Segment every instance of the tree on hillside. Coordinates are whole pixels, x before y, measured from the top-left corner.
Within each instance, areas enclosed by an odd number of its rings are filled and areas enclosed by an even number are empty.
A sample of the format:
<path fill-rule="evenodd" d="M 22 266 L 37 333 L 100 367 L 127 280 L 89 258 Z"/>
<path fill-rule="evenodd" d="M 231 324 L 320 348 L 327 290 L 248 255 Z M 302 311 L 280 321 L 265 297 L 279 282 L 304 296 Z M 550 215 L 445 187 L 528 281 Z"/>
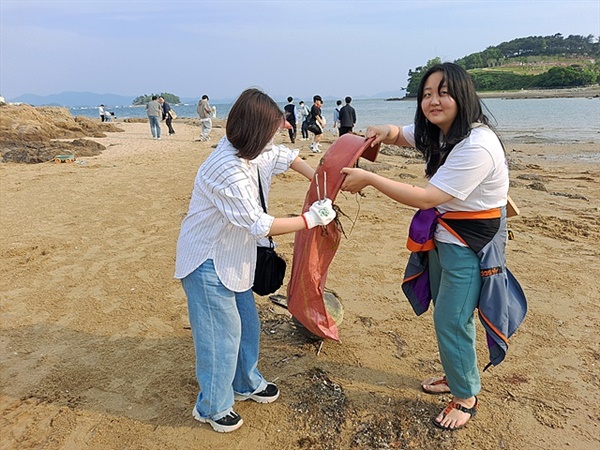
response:
<path fill-rule="evenodd" d="M 551 68 L 546 72 L 537 76 L 535 86 L 543 88 L 570 87 L 583 86 L 591 84 L 596 81 L 597 76 L 593 71 L 585 69 L 576 65 L 565 67 L 555 67 Z"/>
<path fill-rule="evenodd" d="M 472 75 L 476 88 L 481 91 L 498 90 L 513 90 L 533 88 L 554 88 L 584 86 L 600 82 L 600 40 L 593 35 L 583 36 L 571 35 L 565 38 L 560 33 L 550 36 L 533 36 L 515 39 L 466 56 L 455 61 Z M 407 87 L 407 97 L 416 97 L 419 84 L 425 72 L 433 65 L 440 62 L 440 58 L 434 58 L 425 65 L 409 71 L 409 83 Z M 534 66 L 539 70 L 533 71 L 524 71 L 516 68 L 525 66 Z"/>
<path fill-rule="evenodd" d="M 418 87 L 422 78 L 429 68 L 433 66 L 442 62 L 439 57 L 435 57 L 427 62 L 428 63 L 424 66 L 417 67 L 414 71 L 409 70 L 408 75 L 408 84 L 406 90 L 407 92 L 406 97 L 416 97 L 418 91 Z"/>
<path fill-rule="evenodd" d="M 600 58 L 600 42 L 593 35 L 583 36 L 571 35 L 565 38 L 559 33 L 551 36 L 534 36 L 519 38 L 490 47 L 483 51 L 466 56 L 455 61 L 458 64 L 468 70 L 478 68 L 492 67 L 502 63 L 507 63 L 528 56 L 574 56 Z"/>
<path fill-rule="evenodd" d="M 145 94 L 137 97 L 133 100 L 132 105 L 136 106 L 140 105 L 144 105 L 151 101 L 152 97 L 156 95 L 158 97 L 162 96 L 165 100 L 167 102 L 171 104 L 177 104 L 181 103 L 179 97 L 173 94 L 167 93 L 162 93 L 160 94 L 151 94 L 149 95 Z"/>

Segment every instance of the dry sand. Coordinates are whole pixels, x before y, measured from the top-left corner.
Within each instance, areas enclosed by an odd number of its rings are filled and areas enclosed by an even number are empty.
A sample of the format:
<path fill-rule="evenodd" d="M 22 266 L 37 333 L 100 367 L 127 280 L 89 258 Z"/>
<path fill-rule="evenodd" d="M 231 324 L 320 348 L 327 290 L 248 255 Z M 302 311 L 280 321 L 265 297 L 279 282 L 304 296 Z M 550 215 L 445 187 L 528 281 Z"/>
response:
<path fill-rule="evenodd" d="M 367 188 L 362 196 L 340 195 L 336 202 L 349 217 L 342 219 L 347 235 L 330 269 L 327 285 L 342 297 L 346 315 L 340 331 L 342 342 L 314 343 L 297 332 L 288 313 L 261 296 L 257 298 L 263 325 L 260 366 L 265 377 L 278 383 L 283 395 L 271 406 L 247 402 L 236 405 L 246 424 L 233 434 L 219 434 L 193 420 L 190 413 L 197 393 L 193 351 L 184 293 L 173 275 L 176 238 L 188 204 L 196 169 L 212 149 L 211 144 L 196 142 L 199 126 L 175 120 L 176 135 L 153 141 L 147 123 L 116 123 L 123 131 L 92 139 L 107 147 L 99 156 L 82 157 L 72 164 L 0 164 L 2 244 L 1 248 L 0 449 L 149 449 L 261 449 L 276 450 L 309 449 L 590 449 L 600 447 L 599 315 L 600 235 L 600 143 L 557 146 L 506 144 L 511 160 L 512 196 L 520 206 L 521 216 L 509 220 L 515 239 L 508 244 L 508 264 L 528 294 L 529 314 L 512 340 L 506 362 L 482 374 L 481 411 L 461 432 L 441 432 L 429 422 L 449 400 L 448 395 L 432 396 L 420 392 L 420 380 L 441 373 L 430 312 L 417 318 L 399 289 L 408 252 L 404 246 L 412 211 Z M 272 189 L 270 211 L 279 216 L 299 213 L 308 184 L 301 176 L 290 172 L 276 178 Z M 422 183 L 423 165 L 401 156 L 381 155 L 376 164 L 360 163 L 386 176 Z M 278 237 L 281 253 L 291 262 L 294 235 Z M 310 165 L 317 166 L 320 156 L 310 153 L 305 142 L 295 144 Z M 483 333 L 479 325 L 479 366 L 488 362 Z M 212 139 L 213 146 L 224 131 L 216 127 Z M 326 135 L 325 148 L 334 140 Z"/>

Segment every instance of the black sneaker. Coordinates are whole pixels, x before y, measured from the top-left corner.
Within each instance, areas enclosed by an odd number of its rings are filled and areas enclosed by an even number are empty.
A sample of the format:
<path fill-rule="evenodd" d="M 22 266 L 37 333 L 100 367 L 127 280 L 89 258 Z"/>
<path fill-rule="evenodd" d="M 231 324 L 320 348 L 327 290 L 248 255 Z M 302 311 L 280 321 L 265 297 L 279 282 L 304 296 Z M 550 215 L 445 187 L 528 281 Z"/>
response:
<path fill-rule="evenodd" d="M 248 395 L 244 395 L 235 393 L 235 400 L 244 401 L 250 399 L 256 402 L 265 404 L 274 402 L 279 396 L 280 391 L 276 385 L 272 383 L 268 383 L 266 387 L 263 391 L 254 394 Z"/>
<path fill-rule="evenodd" d="M 243 424 L 243 420 L 240 415 L 232 411 L 227 415 L 215 421 L 209 418 L 201 417 L 195 406 L 192 413 L 194 418 L 194 419 L 202 423 L 209 423 L 215 431 L 224 433 L 233 431 L 239 429 Z"/>

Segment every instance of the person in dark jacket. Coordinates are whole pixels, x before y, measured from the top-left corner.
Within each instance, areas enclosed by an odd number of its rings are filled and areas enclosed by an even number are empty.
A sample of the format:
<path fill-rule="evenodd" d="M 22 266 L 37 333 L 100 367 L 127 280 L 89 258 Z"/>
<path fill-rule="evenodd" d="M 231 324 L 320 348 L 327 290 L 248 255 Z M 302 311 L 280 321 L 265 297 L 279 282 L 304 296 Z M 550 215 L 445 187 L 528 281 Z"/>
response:
<path fill-rule="evenodd" d="M 162 120 L 165 120 L 167 126 L 169 131 L 169 135 L 174 135 L 175 131 L 172 126 L 172 119 L 171 112 L 170 114 L 171 109 L 170 105 L 164 100 L 163 96 L 159 97 L 159 103 L 161 104 L 162 108 Z"/>
<path fill-rule="evenodd" d="M 339 130 L 339 135 L 341 136 L 347 133 L 351 133 L 356 123 L 356 113 L 354 108 L 350 105 L 352 98 L 348 96 L 345 99 L 345 105 L 340 109 L 339 116 L 339 123 L 340 121 Z"/>
<path fill-rule="evenodd" d="M 296 114 L 296 108 L 293 102 L 293 97 L 287 97 L 288 104 L 284 106 L 284 111 L 285 117 L 287 121 L 291 126 L 291 127 L 288 131 L 291 143 L 295 143 L 296 135 L 297 131 Z"/>

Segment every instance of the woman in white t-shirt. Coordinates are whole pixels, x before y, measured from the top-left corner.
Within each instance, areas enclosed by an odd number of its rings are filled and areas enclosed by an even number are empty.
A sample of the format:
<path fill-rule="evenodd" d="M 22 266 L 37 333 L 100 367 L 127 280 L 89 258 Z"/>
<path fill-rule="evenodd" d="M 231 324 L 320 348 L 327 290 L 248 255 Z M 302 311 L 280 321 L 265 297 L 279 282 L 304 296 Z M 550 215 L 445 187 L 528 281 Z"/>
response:
<path fill-rule="evenodd" d="M 183 221 L 177 245 L 175 278 L 180 279 L 188 301 L 188 310 L 196 357 L 196 374 L 201 391 L 192 412 L 195 419 L 211 425 L 214 430 L 221 432 L 235 431 L 244 423 L 233 409 L 234 400 L 253 400 L 260 403 L 271 403 L 279 397 L 279 389 L 275 384 L 267 382 L 258 369 L 260 323 L 252 290 L 257 254 L 257 243 L 269 236 L 279 235 L 330 223 L 336 216 L 330 200 L 317 201 L 303 216 L 275 218 L 262 208 L 259 191 L 261 187 L 266 207 L 272 177 L 291 168 L 311 180 L 315 171 L 298 156 L 298 151 L 273 143 L 275 133 L 287 125 L 281 110 L 269 96 L 257 89 L 247 89 L 235 102 L 228 116 L 225 136 L 200 167 L 195 180 L 188 213 Z"/>
<path fill-rule="evenodd" d="M 415 123 L 401 128 L 393 125 L 375 126 L 367 128 L 366 138 L 375 137 L 373 144 L 382 143 L 417 148 L 425 155 L 428 184 L 423 188 L 391 180 L 376 174 L 355 168 L 346 168 L 341 171 L 347 174 L 341 189 L 355 194 L 366 186 L 371 186 L 400 203 L 424 210 L 435 207 L 440 213 L 458 211 L 470 213 L 506 207 L 509 183 L 508 170 L 503 147 L 484 112 L 470 76 L 464 69 L 454 63 L 444 63 L 433 66 L 424 74 L 418 90 Z M 461 428 L 477 412 L 478 402 L 476 396 L 481 388 L 475 348 L 475 333 L 474 312 L 478 304 L 481 287 L 481 277 L 478 257 L 472 249 L 438 223 L 435 232 L 435 249 L 429 252 L 430 283 L 434 305 L 434 321 L 444 376 L 431 378 L 422 382 L 422 389 L 429 393 L 452 393 L 454 397 L 449 406 L 433 419 L 433 423 L 444 430 Z"/>

